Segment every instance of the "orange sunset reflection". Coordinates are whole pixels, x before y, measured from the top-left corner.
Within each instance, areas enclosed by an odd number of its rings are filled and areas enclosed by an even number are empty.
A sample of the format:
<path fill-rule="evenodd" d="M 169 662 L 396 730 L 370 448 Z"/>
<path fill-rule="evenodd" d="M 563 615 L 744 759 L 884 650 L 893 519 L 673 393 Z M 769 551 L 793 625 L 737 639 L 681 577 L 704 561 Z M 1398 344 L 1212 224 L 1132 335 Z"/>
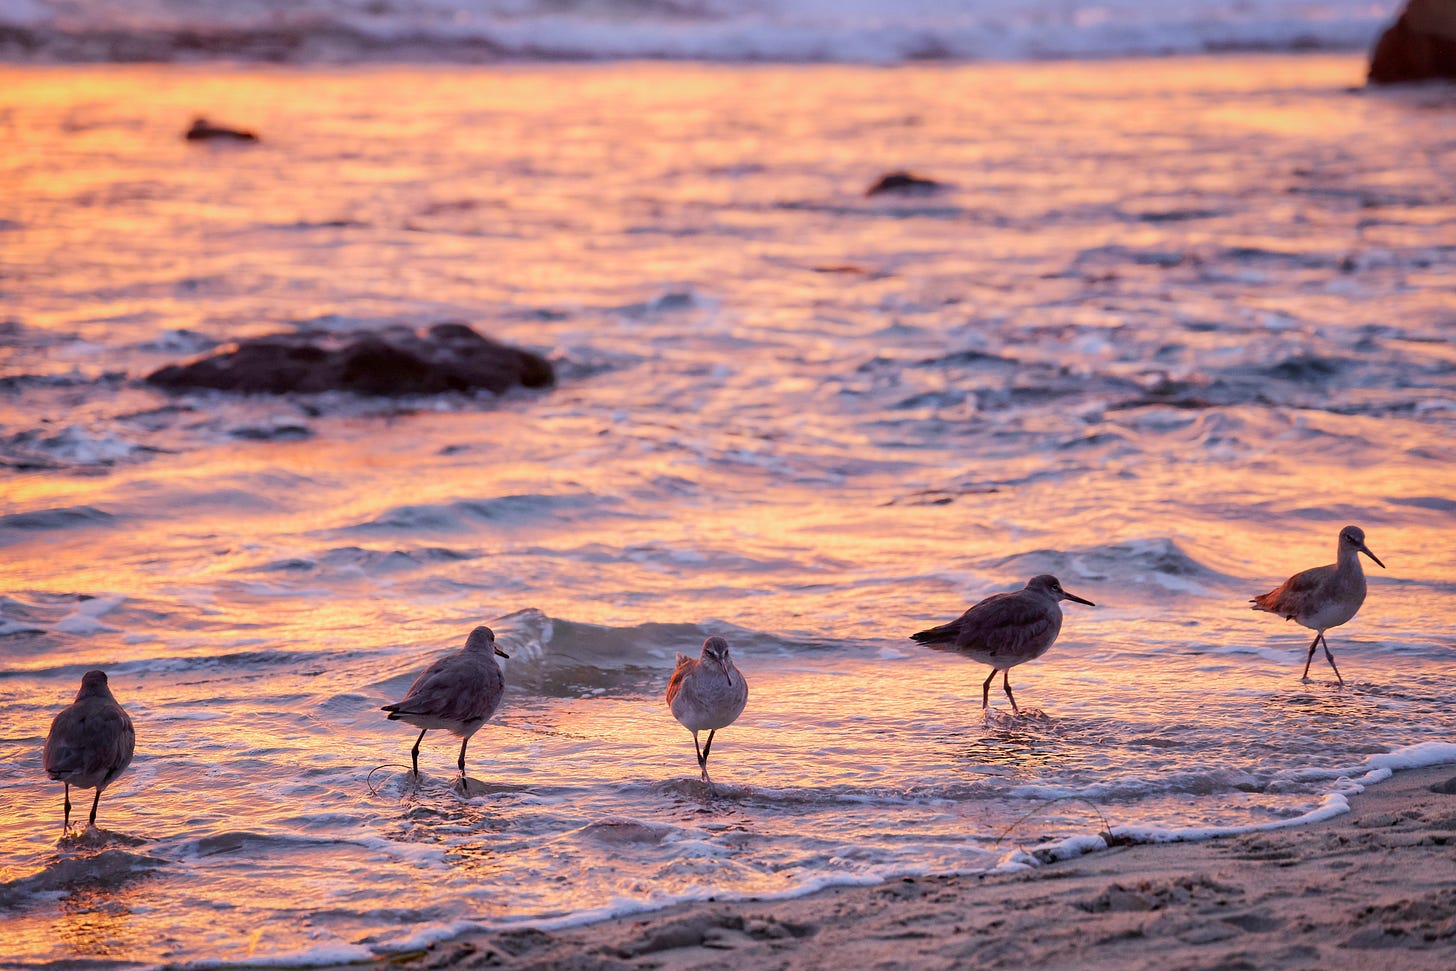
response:
<path fill-rule="evenodd" d="M 624 63 L 414 67 L 95 66 L 0 68 L 0 116 L 13 145 L 0 164 L 5 313 L 0 315 L 0 641 L 14 728 L 0 744 L 0 899 L 18 961 L 346 963 L 424 948 L 472 928 L 554 927 L 691 900 L 783 896 L 922 873 L 986 873 L 1018 852 L 1124 825 L 1172 839 L 1301 818 L 1385 757 L 1449 744 L 1452 418 L 1450 124 L 1410 94 L 1354 94 L 1362 59 L 1340 53 L 881 67 Z M 157 389 L 145 376 L 276 333 L 315 340 L 305 356 L 364 335 L 449 321 L 550 362 L 554 387 L 386 396 Z M 97 833 L 60 840 L 62 789 L 41 767 L 48 726 L 98 667 L 138 730 L 135 760 L 101 798 Z M 1020 719 L 981 663 L 909 638 L 1045 573 L 1097 606 L 1063 602 L 1060 634 L 1047 653 L 1011 670 Z M 1360 524 L 1386 569 L 1367 563 L 1368 595 L 1356 616 L 1326 632 L 1347 684 L 1301 668 L 1312 632 L 1247 603 L 1297 571 L 1331 562 L 1342 525 Z M 382 712 L 480 624 L 506 649 L 504 701 L 471 738 L 463 784 L 453 718 L 422 731 Z M 676 653 L 697 654 L 707 636 L 725 637 L 750 688 L 747 707 L 712 743 L 712 790 L 699 781 L 692 739 L 663 700 Z M 258 143 L 188 143 L 181 135 L 195 115 L 259 131 Z M 911 191 L 868 193 L 876 179 L 902 169 L 925 181 Z M 94 792 L 74 787 L 73 822 Z"/>

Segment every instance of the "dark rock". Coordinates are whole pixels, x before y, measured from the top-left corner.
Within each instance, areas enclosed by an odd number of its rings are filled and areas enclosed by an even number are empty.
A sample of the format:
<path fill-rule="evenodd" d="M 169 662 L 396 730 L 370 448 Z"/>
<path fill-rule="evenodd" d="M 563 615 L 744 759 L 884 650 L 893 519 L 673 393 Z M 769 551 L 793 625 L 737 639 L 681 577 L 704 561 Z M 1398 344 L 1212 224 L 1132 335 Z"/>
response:
<path fill-rule="evenodd" d="M 1456 79 L 1456 0 L 1409 0 L 1398 19 L 1379 39 L 1371 56 L 1368 81 L 1373 84 L 1412 82 L 1439 79 Z"/>
<path fill-rule="evenodd" d="M 893 193 L 911 195 L 927 195 L 946 188 L 945 184 L 935 180 L 915 175 L 907 171 L 901 170 L 885 174 L 865 191 L 866 198 L 885 193 Z"/>
<path fill-rule="evenodd" d="M 185 138 L 190 141 L 204 141 L 215 140 L 241 142 L 258 142 L 259 138 L 255 133 L 245 130 L 228 128 L 211 124 L 205 117 L 197 117 L 185 134 Z"/>
<path fill-rule="evenodd" d="M 235 392 L 279 394 L 347 391 L 362 395 L 387 396 L 465 392 L 484 388 L 498 394 L 518 385 L 530 388 L 551 387 L 555 379 L 553 366 L 539 355 L 496 342 L 459 323 L 440 323 L 421 333 L 402 326 L 352 336 L 313 332 L 272 335 L 242 341 L 230 350 L 185 364 L 166 366 L 147 376 L 146 382 L 169 390 L 212 389 Z"/>

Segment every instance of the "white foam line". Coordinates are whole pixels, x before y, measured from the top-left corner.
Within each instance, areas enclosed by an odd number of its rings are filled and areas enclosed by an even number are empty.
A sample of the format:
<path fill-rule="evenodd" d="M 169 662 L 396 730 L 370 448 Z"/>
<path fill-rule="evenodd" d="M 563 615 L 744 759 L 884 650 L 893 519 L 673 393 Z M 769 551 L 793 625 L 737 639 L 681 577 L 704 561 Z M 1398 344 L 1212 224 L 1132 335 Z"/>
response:
<path fill-rule="evenodd" d="M 1171 828 L 1128 826 L 1110 827 L 1110 835 L 1145 843 L 1164 843 L 1194 841 L 1302 826 L 1334 818 L 1350 811 L 1348 796 L 1361 793 L 1368 786 L 1391 778 L 1396 771 L 1456 763 L 1456 743 L 1424 742 L 1370 757 L 1358 765 L 1340 768 L 1303 770 L 1294 777 L 1307 780 L 1328 780 L 1335 784 L 1332 790 L 1324 794 L 1316 807 L 1298 816 L 1245 826 Z M 1034 854 L 1019 849 L 1002 858 L 992 872 L 1010 872 L 1034 867 L 1056 860 L 1068 859 L 1108 847 L 1102 836 L 1082 834 L 1069 837 L 1056 844 L 1037 848 Z"/>
<path fill-rule="evenodd" d="M 743 900 L 767 901 L 796 899 L 833 887 L 872 886 L 897 878 L 926 876 L 925 868 L 875 869 L 869 872 L 825 874 L 778 893 L 725 894 L 710 887 L 698 887 L 669 899 L 638 899 L 616 898 L 600 907 L 548 917 L 521 917 L 483 923 L 460 921 L 418 927 L 411 936 L 373 949 L 351 944 L 329 944 L 306 950 L 234 959 L 208 959 L 185 964 L 187 968 L 274 967 L 315 967 L 372 961 L 415 950 L 470 933 L 490 933 L 525 927 L 553 931 L 660 911 L 676 905 L 713 899 L 724 902 Z M 1184 842 L 1301 826 L 1331 819 L 1350 811 L 1347 796 L 1363 792 L 1365 787 L 1388 779 L 1398 770 L 1456 763 L 1456 743 L 1426 742 L 1375 755 L 1351 767 L 1303 770 L 1302 779 L 1327 779 L 1337 784 L 1313 809 L 1295 817 L 1247 826 L 1168 829 L 1152 827 L 1113 827 L 1110 834 L 1148 843 Z M 993 867 L 952 870 L 947 875 L 1019 872 L 1108 848 L 1102 834 L 1074 834 L 1030 852 L 1019 848 L 1003 855 Z"/>

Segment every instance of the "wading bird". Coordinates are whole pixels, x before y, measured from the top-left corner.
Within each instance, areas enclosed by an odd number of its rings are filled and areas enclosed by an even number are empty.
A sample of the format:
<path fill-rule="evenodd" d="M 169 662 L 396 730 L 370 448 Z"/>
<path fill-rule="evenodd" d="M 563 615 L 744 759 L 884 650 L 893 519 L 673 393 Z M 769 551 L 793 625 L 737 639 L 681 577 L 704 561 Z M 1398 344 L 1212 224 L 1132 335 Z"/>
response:
<path fill-rule="evenodd" d="M 510 657 L 496 645 L 493 630 L 481 625 L 472 631 L 462 651 L 439 658 L 417 678 L 402 701 L 382 707 L 390 720 L 400 720 L 422 729 L 411 751 L 414 776 L 419 777 L 418 761 L 419 747 L 428 729 L 444 729 L 462 738 L 458 763 L 461 779 L 465 778 L 465 752 L 470 738 L 491 716 L 500 704 L 505 686 L 503 673 L 495 657 Z"/>
<path fill-rule="evenodd" d="M 1357 614 L 1366 596 L 1367 584 L 1358 556 L 1363 552 L 1384 570 L 1384 565 L 1366 545 L 1363 529 L 1348 524 L 1339 533 L 1336 563 L 1309 569 L 1296 574 L 1271 592 L 1251 598 L 1252 609 L 1274 613 L 1317 632 L 1309 646 L 1302 680 L 1307 680 L 1310 665 L 1316 646 L 1323 644 L 1325 655 L 1340 684 L 1344 684 L 1324 636 L 1326 630 L 1346 623 Z"/>
<path fill-rule="evenodd" d="M 1058 603 L 1064 599 L 1091 606 L 1096 604 L 1063 590 L 1057 578 L 1050 575 L 1039 575 L 1031 578 L 1021 591 L 994 594 L 975 604 L 954 621 L 911 635 L 912 639 L 933 649 L 961 654 L 993 667 L 983 686 L 983 710 L 988 708 L 990 686 L 998 670 L 1003 673 L 1003 687 L 1015 713 L 1021 713 L 1009 686 L 1009 668 L 1037 658 L 1050 648 L 1059 634 L 1063 616 Z"/>
<path fill-rule="evenodd" d="M 711 785 L 707 764 L 715 732 L 733 723 L 745 709 L 748 693 L 747 683 L 732 661 L 726 639 L 715 636 L 705 640 L 699 658 L 695 659 L 681 653 L 677 654 L 676 666 L 666 690 L 666 700 L 675 718 L 692 732 L 702 781 Z M 700 731 L 708 731 L 707 742 L 700 747 L 698 736 Z"/>
<path fill-rule="evenodd" d="M 44 769 L 52 779 L 65 783 L 63 830 L 69 833 L 69 818 L 72 806 L 69 796 L 69 787 L 94 788 L 95 792 L 88 823 L 94 827 L 102 791 L 126 770 L 134 756 L 135 732 L 131 719 L 110 691 L 106 674 L 98 669 L 84 673 L 74 702 L 58 714 L 53 721 L 44 748 Z"/>

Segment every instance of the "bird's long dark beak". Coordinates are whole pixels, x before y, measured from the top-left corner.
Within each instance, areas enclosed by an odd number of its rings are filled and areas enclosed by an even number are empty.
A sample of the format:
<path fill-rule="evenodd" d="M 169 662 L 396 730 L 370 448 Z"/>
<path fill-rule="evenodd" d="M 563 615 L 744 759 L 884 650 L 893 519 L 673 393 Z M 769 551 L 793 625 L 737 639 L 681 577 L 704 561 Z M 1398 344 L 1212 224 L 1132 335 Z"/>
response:
<path fill-rule="evenodd" d="M 725 666 L 723 670 L 724 675 L 727 682 L 731 687 L 732 684 L 732 675 L 730 670 Z"/>
<path fill-rule="evenodd" d="M 501 657 L 509 659 L 510 655 L 505 652 L 497 645 L 493 645 L 495 654 Z"/>
<path fill-rule="evenodd" d="M 1366 555 L 1382 568 L 1386 567 L 1377 556 L 1372 552 L 1363 544 L 1358 547 L 1359 551 L 1364 553 Z"/>
<path fill-rule="evenodd" d="M 1096 604 L 1091 601 L 1075 595 L 1063 590 L 1063 598 L 1089 606 L 1096 606 Z"/>

